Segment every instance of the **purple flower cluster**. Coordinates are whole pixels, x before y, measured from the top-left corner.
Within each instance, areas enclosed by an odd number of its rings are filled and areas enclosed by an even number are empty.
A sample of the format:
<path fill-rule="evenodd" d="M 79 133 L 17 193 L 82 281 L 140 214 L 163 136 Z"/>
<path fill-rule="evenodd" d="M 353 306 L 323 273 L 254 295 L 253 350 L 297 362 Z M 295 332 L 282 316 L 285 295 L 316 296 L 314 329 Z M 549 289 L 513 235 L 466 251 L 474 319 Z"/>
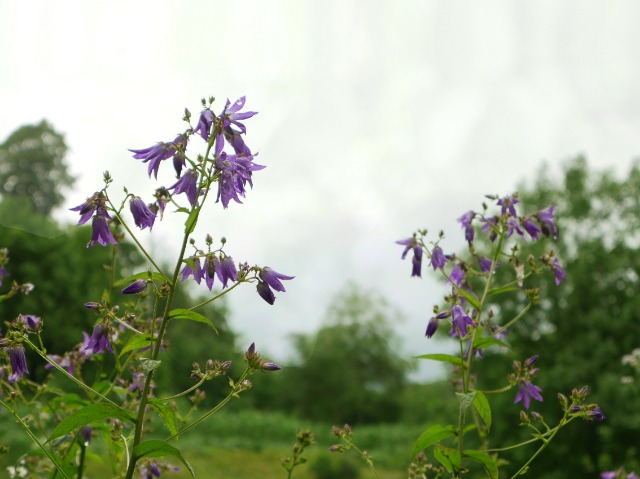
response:
<path fill-rule="evenodd" d="M 103 192 L 97 192 L 83 203 L 70 209 L 72 211 L 78 211 L 80 215 L 79 225 L 85 224 L 93 215 L 92 226 L 92 235 L 91 239 L 87 245 L 88 248 L 93 246 L 96 242 L 103 246 L 109 244 L 117 244 L 109 228 L 107 220 L 111 219 L 106 209 L 106 198 Z"/>
<path fill-rule="evenodd" d="M 234 262 L 230 256 L 224 256 L 220 259 L 216 254 L 210 253 L 203 257 L 203 264 L 201 264 L 200 257 L 192 257 L 185 261 L 185 265 L 181 271 L 182 277 L 182 281 L 185 281 L 188 277 L 193 276 L 195 280 L 199 285 L 204 278 L 204 281 L 210 291 L 213 287 L 216 276 L 222 284 L 223 289 L 228 286 L 229 281 L 236 282 L 238 279 L 238 271 Z"/>
<path fill-rule="evenodd" d="M 184 154 L 188 141 L 188 137 L 184 134 L 180 134 L 171 142 L 164 143 L 160 142 L 153 146 L 147 148 L 136 150 L 132 149 L 128 150 L 134 153 L 133 157 L 143 161 L 143 163 L 149 163 L 148 170 L 149 178 L 153 172 L 156 179 L 161 162 L 173 157 L 173 162 L 176 173 L 178 177 L 185 163 Z"/>
<path fill-rule="evenodd" d="M 620 467 L 619 469 L 612 471 L 602 472 L 600 476 L 601 479 L 640 479 L 640 477 L 634 472 L 627 473 L 624 467 Z"/>

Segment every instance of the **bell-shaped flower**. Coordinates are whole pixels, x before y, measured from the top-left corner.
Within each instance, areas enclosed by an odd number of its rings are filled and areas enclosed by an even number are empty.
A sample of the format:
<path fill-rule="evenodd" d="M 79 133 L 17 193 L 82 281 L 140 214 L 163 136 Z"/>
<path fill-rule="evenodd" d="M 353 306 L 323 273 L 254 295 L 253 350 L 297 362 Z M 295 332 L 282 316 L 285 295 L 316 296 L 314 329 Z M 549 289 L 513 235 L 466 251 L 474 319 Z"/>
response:
<path fill-rule="evenodd" d="M 156 216 L 140 197 L 136 196 L 131 199 L 130 204 L 130 209 L 134 219 L 134 223 L 141 229 L 147 228 L 152 229 Z"/>

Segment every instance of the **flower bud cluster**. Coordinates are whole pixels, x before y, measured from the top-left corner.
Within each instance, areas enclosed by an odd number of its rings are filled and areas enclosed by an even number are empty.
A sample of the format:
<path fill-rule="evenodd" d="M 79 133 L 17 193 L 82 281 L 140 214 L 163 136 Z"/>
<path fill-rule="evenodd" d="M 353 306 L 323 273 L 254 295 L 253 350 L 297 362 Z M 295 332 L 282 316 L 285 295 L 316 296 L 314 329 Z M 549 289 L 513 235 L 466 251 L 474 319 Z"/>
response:
<path fill-rule="evenodd" d="M 276 371 L 282 368 L 276 364 L 269 361 L 263 360 L 258 353 L 255 348 L 255 343 L 252 343 L 249 347 L 245 353 L 245 360 L 250 370 L 254 371 L 258 371 L 267 372 Z"/>

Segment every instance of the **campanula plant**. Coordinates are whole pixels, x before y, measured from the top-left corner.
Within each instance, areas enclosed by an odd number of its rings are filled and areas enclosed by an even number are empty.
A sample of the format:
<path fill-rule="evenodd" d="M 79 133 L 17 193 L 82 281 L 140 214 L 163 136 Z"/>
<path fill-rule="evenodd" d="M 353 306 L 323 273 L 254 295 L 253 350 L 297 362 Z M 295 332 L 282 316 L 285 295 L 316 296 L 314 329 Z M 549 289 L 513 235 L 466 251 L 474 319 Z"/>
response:
<path fill-rule="evenodd" d="M 152 199 L 124 188 L 124 197 L 117 199 L 112 190 L 113 180 L 108 172 L 104 172 L 104 186 L 71 210 L 79 213 L 78 225 L 91 222 L 92 230 L 87 246 L 115 248 L 128 237 L 147 261 L 147 269 L 122 279 L 111 277 L 110 286 L 100 298 L 88 298 L 84 305 L 87 316 L 86 331 L 82 332 L 83 339 L 70 351 L 45 351 L 40 335 L 46 325 L 46 316 L 22 315 L 10 323 L 1 340 L 3 363 L 0 373 L 2 396 L 0 403 L 24 429 L 39 449 L 30 461 L 21 461 L 19 468 L 27 468 L 31 477 L 83 478 L 87 450 L 99 436 L 106 444 L 114 477 L 159 477 L 162 472 L 177 469 L 165 457 L 194 473 L 177 447 L 176 439 L 217 411 L 232 399 L 251 387 L 249 376 L 257 372 L 279 371 L 280 366 L 261 357 L 253 343 L 244 354 L 245 368 L 240 377 L 230 378 L 231 360 L 204 358 L 204 371 L 198 362 L 193 365 L 193 385 L 180 393 L 168 395 L 157 389 L 154 378 L 163 374 L 163 354 L 168 344 L 168 325 L 188 320 L 207 324 L 215 335 L 215 324 L 197 310 L 244 284 L 254 284 L 259 297 L 272 305 L 277 298 L 274 292 L 286 292 L 282 282 L 294 279 L 267 266 L 234 261 L 224 237 L 217 243 L 207 233 L 202 242 L 194 233 L 201 218 L 217 209 L 229 209 L 233 203 L 241 204 L 253 185 L 253 174 L 266 167 L 254 162 L 257 155 L 245 143 L 246 124 L 257 112 L 244 111 L 245 101 L 243 97 L 232 104 L 228 99 L 222 109 L 214 112 L 214 97 L 202 101 L 202 109 L 194 126 L 189 110 L 185 110 L 186 128 L 171 141 L 158 143 L 150 147 L 130 150 L 134 159 L 146 164 L 149 179 L 155 182 L 168 163 L 177 177 L 171 185 L 156 184 Z M 184 227 L 179 233 L 180 247 L 174 257 L 172 269 L 168 271 L 142 245 L 140 234 L 155 234 L 166 210 L 182 215 Z M 195 405 L 201 402 L 200 385 L 219 377 L 226 377 L 229 391 L 222 401 L 195 419 L 181 418 L 174 405 L 175 399 L 190 394 Z M 30 382 L 25 349 L 31 349 L 46 362 L 45 369 L 65 379 L 74 391 L 66 392 Z M 204 283 L 210 292 L 216 286 L 221 289 L 206 300 L 187 309 L 174 307 L 177 288 L 184 288 L 191 279 L 198 284 Z M 167 430 L 164 435 L 153 434 L 148 424 L 151 416 L 161 420 Z M 7 269 L 8 251 L 0 250 L 0 282 L 10 274 Z M 0 301 L 30 290 L 29 285 L 14 284 Z M 47 411 L 36 421 L 24 420 L 23 409 Z M 104 373 L 97 375 L 84 375 L 91 362 Z"/>

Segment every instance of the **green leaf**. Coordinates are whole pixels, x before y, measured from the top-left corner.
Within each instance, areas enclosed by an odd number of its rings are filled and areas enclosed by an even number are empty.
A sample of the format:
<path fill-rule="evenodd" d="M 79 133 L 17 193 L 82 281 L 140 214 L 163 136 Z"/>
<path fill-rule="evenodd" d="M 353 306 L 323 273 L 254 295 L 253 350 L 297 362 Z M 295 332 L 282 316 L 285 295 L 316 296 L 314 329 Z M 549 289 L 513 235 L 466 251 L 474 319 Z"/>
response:
<path fill-rule="evenodd" d="M 488 452 L 473 450 L 464 450 L 464 456 L 470 458 L 470 459 L 483 465 L 490 479 L 498 479 L 498 466 L 496 460 L 487 453 Z"/>
<path fill-rule="evenodd" d="M 490 290 L 489 289 L 488 295 L 496 295 L 508 292 L 521 290 L 521 288 L 514 286 L 503 286 L 505 287 L 494 288 Z"/>
<path fill-rule="evenodd" d="M 173 310 L 169 313 L 169 319 L 187 319 L 193 321 L 200 322 L 206 324 L 212 328 L 217 333 L 218 331 L 213 322 L 201 314 L 191 310 L 178 308 Z"/>
<path fill-rule="evenodd" d="M 474 349 L 483 349 L 495 345 L 501 346 L 510 349 L 507 344 L 493 337 L 477 337 L 473 344 Z"/>
<path fill-rule="evenodd" d="M 477 392 L 473 392 L 466 394 L 456 392 L 455 394 L 459 402 L 459 404 L 461 412 L 463 412 L 473 403 L 476 393 Z"/>
<path fill-rule="evenodd" d="M 480 304 L 478 301 L 472 294 L 465 290 L 461 288 L 457 288 L 457 292 L 466 299 L 473 308 L 479 311 L 480 309 Z"/>
<path fill-rule="evenodd" d="M 190 234 L 194 231 L 196 226 L 200 208 L 195 208 L 189 215 L 185 223 L 185 234 L 189 235 Z"/>
<path fill-rule="evenodd" d="M 480 416 L 486 425 L 488 430 L 490 430 L 492 421 L 492 415 L 490 406 L 485 394 L 480 391 L 475 391 L 476 395 L 473 401 L 473 405 Z"/>
<path fill-rule="evenodd" d="M 446 468 L 448 472 L 453 473 L 457 472 L 460 469 L 462 460 L 459 452 L 455 449 L 449 448 L 445 448 L 441 446 L 434 447 L 434 457 Z"/>
<path fill-rule="evenodd" d="M 167 404 L 163 403 L 157 398 L 148 398 L 148 404 L 159 414 L 162 419 L 164 424 L 172 435 L 174 435 L 178 433 L 175 412 L 171 406 Z"/>
<path fill-rule="evenodd" d="M 441 440 L 454 435 L 456 432 L 456 428 L 450 425 L 446 426 L 436 425 L 427 429 L 417 440 L 413 447 L 412 456 L 413 458 L 421 451 L 433 444 Z"/>
<path fill-rule="evenodd" d="M 447 362 L 453 364 L 457 366 L 464 366 L 463 360 L 459 357 L 445 354 L 424 354 L 426 355 L 417 356 L 417 358 L 422 359 L 428 359 L 436 361 Z"/>
<path fill-rule="evenodd" d="M 115 282 L 113 286 L 116 287 L 127 285 L 138 279 L 149 279 L 150 275 L 153 281 L 168 282 L 168 279 L 161 274 L 157 272 L 144 271 L 144 272 L 138 273 L 128 277 Z"/>
<path fill-rule="evenodd" d="M 75 393 L 71 393 L 65 395 L 56 397 L 52 399 L 48 402 L 49 407 L 55 411 L 59 409 L 63 403 L 67 409 L 71 409 L 77 407 L 86 406 L 90 402 L 87 400 L 82 398 Z"/>
<path fill-rule="evenodd" d="M 154 360 L 147 358 L 140 358 L 140 361 L 142 365 L 143 371 L 145 374 L 149 374 L 151 372 L 155 370 L 160 366 L 161 362 L 160 360 Z"/>
<path fill-rule="evenodd" d="M 132 336 L 126 344 L 121 351 L 119 355 L 120 357 L 127 352 L 134 350 L 138 350 L 143 348 L 152 346 L 154 339 L 152 335 L 146 334 L 137 334 Z"/>
<path fill-rule="evenodd" d="M 55 429 L 47 441 L 48 442 L 87 424 L 109 418 L 116 418 L 125 422 L 134 423 L 135 419 L 125 410 L 113 404 L 91 404 L 73 413 L 64 419 Z"/>
<path fill-rule="evenodd" d="M 195 474 L 193 469 L 181 454 L 179 450 L 172 446 L 160 440 L 148 440 L 138 444 L 133 450 L 133 453 L 136 458 L 174 456 L 182 462 L 189 471 L 190 475 L 195 479 Z"/>

